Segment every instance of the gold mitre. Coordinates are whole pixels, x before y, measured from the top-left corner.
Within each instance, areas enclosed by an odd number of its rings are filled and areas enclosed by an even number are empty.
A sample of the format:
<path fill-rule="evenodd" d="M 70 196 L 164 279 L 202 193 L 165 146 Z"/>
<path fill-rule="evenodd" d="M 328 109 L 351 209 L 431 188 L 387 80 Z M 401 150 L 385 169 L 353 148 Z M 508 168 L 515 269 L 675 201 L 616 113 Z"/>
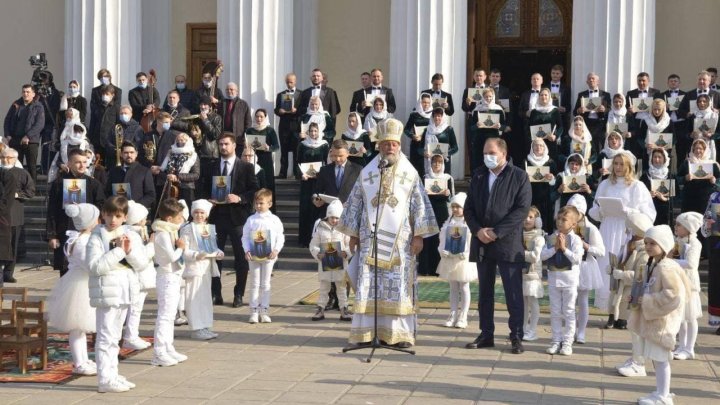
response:
<path fill-rule="evenodd" d="M 380 122 L 378 125 L 378 131 L 377 136 L 378 142 L 388 141 L 392 141 L 401 142 L 404 127 L 401 121 L 393 118 L 389 118 Z"/>

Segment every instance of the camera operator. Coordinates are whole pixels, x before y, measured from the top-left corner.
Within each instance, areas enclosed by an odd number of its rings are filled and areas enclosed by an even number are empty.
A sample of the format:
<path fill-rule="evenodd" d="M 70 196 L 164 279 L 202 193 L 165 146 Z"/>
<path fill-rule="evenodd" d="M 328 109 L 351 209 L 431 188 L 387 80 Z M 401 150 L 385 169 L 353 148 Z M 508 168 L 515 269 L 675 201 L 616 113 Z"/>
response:
<path fill-rule="evenodd" d="M 28 170 L 34 182 L 37 182 L 37 170 L 36 166 L 39 147 L 42 137 L 41 133 L 45 125 L 45 110 L 41 104 L 37 100 L 35 90 L 32 85 L 26 84 L 22 86 L 22 96 L 12 104 L 5 118 L 4 125 L 4 134 L 6 143 L 11 147 L 18 151 L 18 161 L 22 162 L 23 158 L 25 158 Z"/>
<path fill-rule="evenodd" d="M 37 93 L 36 100 L 43 106 L 45 122 L 41 134 L 42 150 L 41 154 L 42 158 L 41 165 L 43 173 L 47 173 L 51 162 L 57 149 L 53 143 L 59 143 L 57 122 L 62 98 L 64 97 L 64 93 L 60 91 L 55 87 L 53 75 L 50 71 L 46 70 L 47 64 L 43 57 L 42 64 L 33 73 L 32 81 Z"/>

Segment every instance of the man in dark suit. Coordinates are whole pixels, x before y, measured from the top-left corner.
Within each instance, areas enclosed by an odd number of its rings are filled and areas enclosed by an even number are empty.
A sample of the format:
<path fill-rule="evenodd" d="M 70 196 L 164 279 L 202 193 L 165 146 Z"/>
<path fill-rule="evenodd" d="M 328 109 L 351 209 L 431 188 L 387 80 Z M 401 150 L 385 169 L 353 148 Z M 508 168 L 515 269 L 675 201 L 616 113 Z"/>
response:
<path fill-rule="evenodd" d="M 149 87 L 147 74 L 144 72 L 140 72 L 136 74 L 137 86 L 128 92 L 128 99 L 129 103 L 132 108 L 132 117 L 135 121 L 140 122 L 144 113 L 148 113 L 152 112 L 153 107 L 159 108 L 160 104 L 160 98 L 158 90 L 155 86 Z"/>
<path fill-rule="evenodd" d="M 530 112 L 537 106 L 539 94 L 543 83 L 543 76 L 539 73 L 533 73 L 531 76 L 531 89 L 524 92 L 521 96 L 518 111 L 518 124 L 518 129 L 522 130 L 523 134 L 529 133 L 529 120 Z M 515 161 L 522 162 L 529 152 L 530 144 L 526 136 L 515 136 L 511 138 L 510 153 Z"/>
<path fill-rule="evenodd" d="M 596 73 L 591 72 L 587 74 L 586 83 L 589 89 L 578 93 L 576 103 L 573 111 L 578 115 L 582 115 L 587 126 L 593 138 L 593 153 L 599 152 L 604 146 L 607 118 L 606 110 L 611 106 L 611 95 L 607 92 L 599 89 L 600 79 Z M 601 103 L 594 112 L 585 108 L 582 104 L 582 98 L 600 97 Z"/>
<path fill-rule="evenodd" d="M 711 74 L 707 71 L 700 71 L 697 76 L 697 84 L 695 89 L 687 91 L 677 111 L 677 118 L 687 120 L 683 129 L 685 133 L 680 139 L 687 138 L 688 145 L 685 145 L 684 154 L 679 156 L 686 157 L 689 148 L 689 144 L 692 142 L 688 137 L 689 133 L 693 130 L 694 122 L 686 119 L 693 118 L 690 113 L 691 109 L 691 105 L 695 108 L 698 96 L 704 94 L 709 96 L 712 104 L 712 108 L 720 110 L 720 92 L 711 89 Z M 720 147 L 716 141 L 716 148 Z M 680 148 L 677 153 L 681 153 Z"/>
<path fill-rule="evenodd" d="M 219 247 L 222 251 L 229 236 L 233 250 L 236 278 L 233 304 L 235 308 L 242 306 L 248 271 L 248 265 L 242 245 L 242 230 L 247 218 L 253 213 L 254 194 L 259 189 L 253 165 L 242 161 L 235 155 L 237 145 L 235 136 L 226 132 L 218 139 L 218 145 L 220 157 L 219 164 L 213 166 L 210 176 L 231 176 L 230 192 L 227 197 L 226 203 L 215 205 L 210 214 L 209 222 L 216 225 L 217 241 Z M 214 305 L 223 305 L 221 277 L 212 277 L 212 292 Z M 223 262 L 221 261 L 218 266 L 221 272 Z"/>
<path fill-rule="evenodd" d="M 626 108 L 633 114 L 635 119 L 643 119 L 641 114 L 640 117 L 636 108 L 632 104 L 632 99 L 641 98 L 656 98 L 660 94 L 659 90 L 650 87 L 650 79 L 649 74 L 645 72 L 642 72 L 637 75 L 637 88 L 629 91 L 626 94 Z"/>
<path fill-rule="evenodd" d="M 188 133 L 190 126 L 190 121 L 181 119 L 191 115 L 190 110 L 181 104 L 180 103 L 180 94 L 175 90 L 171 90 L 167 96 L 167 104 L 164 106 L 162 111 L 167 112 L 172 117 L 173 121 L 171 125 L 171 128 L 177 131 Z"/>
<path fill-rule="evenodd" d="M 18 257 L 18 248 L 24 222 L 24 202 L 29 199 L 35 197 L 35 185 L 28 171 L 15 165 L 17 161 L 18 152 L 12 148 L 6 147 L 0 156 L 2 163 L 3 169 L 8 171 L 15 178 L 16 190 L 14 199 L 10 203 L 10 222 L 12 237 L 11 242 L 13 254 L 13 260 L 4 262 L 2 278 L 0 278 L 0 286 L 2 286 L 2 282 L 15 283 L 14 272 L 15 265 Z"/>
<path fill-rule="evenodd" d="M 666 108 L 671 120 L 671 126 L 675 142 L 676 154 L 681 162 L 687 155 L 691 140 L 687 136 L 687 130 L 685 118 L 679 118 L 677 114 L 677 106 L 673 107 L 669 101 L 672 97 L 685 96 L 686 92 L 680 89 L 681 80 L 679 75 L 673 73 L 668 76 L 667 83 L 668 89 L 655 97 L 666 101 Z"/>
<path fill-rule="evenodd" d="M 524 351 L 522 344 L 523 332 L 523 316 L 524 308 L 522 286 L 522 276 L 524 265 L 524 255 L 522 225 L 528 213 L 531 203 L 532 193 L 528 177 L 524 170 L 513 165 L 507 158 L 507 145 L 502 138 L 489 138 L 484 145 L 485 165 L 477 169 L 472 176 L 468 196 L 464 208 L 465 218 L 472 234 L 470 260 L 477 262 L 480 289 L 479 293 L 480 335 L 472 342 L 465 346 L 470 349 L 494 347 L 494 288 L 497 268 L 500 273 L 506 298 L 509 315 L 509 327 L 513 353 L 518 354 Z"/>
<path fill-rule="evenodd" d="M 321 168 L 318 174 L 314 190 L 315 194 L 314 205 L 319 208 L 326 207 L 327 203 L 320 199 L 317 195 L 322 194 L 329 195 L 338 198 L 344 205 L 355 182 L 363 167 L 348 161 L 348 143 L 344 140 L 338 139 L 333 142 L 330 152 L 333 165 L 326 165 Z M 323 211 L 321 217 L 326 216 Z"/>
<path fill-rule="evenodd" d="M 38 157 L 39 146 L 42 141 L 42 131 L 45 124 L 45 110 L 36 97 L 36 93 L 34 87 L 29 84 L 24 84 L 22 88 L 21 98 L 15 100 L 9 109 L 4 121 L 4 128 L 5 144 L 15 148 L 20 154 L 20 162 L 25 157 L 27 164 L 28 170 L 35 182 L 37 179 L 37 174 L 36 165 Z"/>
<path fill-rule="evenodd" d="M 232 132 L 236 137 L 236 143 L 241 145 L 240 150 L 244 149 L 244 135 L 246 130 L 251 127 L 252 123 L 250 108 L 246 101 L 240 98 L 237 83 L 231 82 L 226 85 L 226 91 L 227 99 L 223 101 L 222 106 L 223 128 L 224 132 Z"/>
<path fill-rule="evenodd" d="M 297 161 L 297 142 L 295 134 L 300 132 L 300 124 L 298 110 L 301 96 L 296 87 L 296 75 L 293 73 L 288 73 L 285 78 L 287 89 L 277 94 L 275 104 L 274 112 L 279 118 L 278 132 L 280 144 L 281 161 L 281 165 L 278 178 L 287 178 L 287 174 L 289 163 L 289 155 L 293 154 L 293 162 Z M 292 97 L 293 102 L 289 109 L 287 105 L 283 103 L 283 97 Z M 293 174 L 298 175 L 298 173 Z"/>
<path fill-rule="evenodd" d="M 553 103 L 558 109 L 561 114 L 563 124 L 565 128 L 570 128 L 571 112 L 572 107 L 571 104 L 571 94 L 570 87 L 561 82 L 564 75 L 564 67 L 561 65 L 554 65 L 551 69 L 550 75 L 551 77 L 550 87 Z"/>
<path fill-rule="evenodd" d="M 302 91 L 300 102 L 298 109 L 298 116 L 302 117 L 307 111 L 311 97 L 315 96 L 319 96 L 323 106 L 323 109 L 334 119 L 341 111 L 338 98 L 336 92 L 331 88 L 327 87 L 324 83 L 324 76 L 321 70 L 316 68 L 312 71 L 310 81 L 311 79 L 312 86 Z"/>
<path fill-rule="evenodd" d="M 387 110 L 391 114 L 396 111 L 396 102 L 391 88 L 383 86 L 383 75 L 382 70 L 378 68 L 374 68 L 371 72 L 371 85 L 365 88 L 365 94 L 368 95 L 384 97 Z M 369 114 L 372 107 L 372 103 L 366 99 L 362 109 L 357 110 L 360 114 L 365 115 Z"/>
<path fill-rule="evenodd" d="M 97 78 L 101 83 L 101 84 L 93 88 L 91 92 L 90 109 L 91 115 L 93 110 L 103 105 L 102 95 L 105 87 L 109 86 L 114 89 L 112 101 L 117 105 L 121 105 L 122 95 L 122 89 L 112 84 L 112 75 L 108 69 L 102 68 L 97 73 Z"/>
<path fill-rule="evenodd" d="M 437 73 L 432 76 L 431 80 L 432 88 L 424 90 L 420 93 L 426 93 L 432 95 L 433 100 L 442 99 L 447 100 L 441 105 L 433 103 L 433 108 L 439 107 L 443 108 L 447 116 L 452 116 L 454 113 L 454 105 L 452 95 L 442 90 L 442 86 L 444 81 L 444 77 L 441 73 Z"/>
<path fill-rule="evenodd" d="M 142 165 L 137 161 L 138 153 L 135 143 L 124 141 L 121 146 L 121 153 L 122 165 L 118 166 L 114 166 L 109 169 L 108 178 L 105 192 L 107 196 L 113 195 L 112 188 L 112 184 L 125 183 L 129 183 L 130 187 L 129 193 L 126 197 L 144 206 L 150 211 L 156 199 L 156 191 L 152 174 L 149 168 Z"/>
<path fill-rule="evenodd" d="M 475 98 L 468 96 L 468 88 L 463 90 L 462 101 L 462 110 L 469 115 L 475 110 L 476 104 L 481 98 L 481 94 L 478 94 Z M 473 87 L 477 89 L 483 89 L 487 86 L 485 82 L 487 78 L 486 73 L 484 69 L 475 69 L 473 75 Z"/>
<path fill-rule="evenodd" d="M 364 106 L 366 98 L 366 93 L 365 89 L 371 85 L 371 76 L 369 72 L 363 72 L 360 77 L 361 83 L 361 88 L 353 93 L 353 94 L 349 110 L 351 112 L 358 112 L 361 118 L 363 125 L 365 120 L 365 115 L 361 112 L 364 110 Z"/>

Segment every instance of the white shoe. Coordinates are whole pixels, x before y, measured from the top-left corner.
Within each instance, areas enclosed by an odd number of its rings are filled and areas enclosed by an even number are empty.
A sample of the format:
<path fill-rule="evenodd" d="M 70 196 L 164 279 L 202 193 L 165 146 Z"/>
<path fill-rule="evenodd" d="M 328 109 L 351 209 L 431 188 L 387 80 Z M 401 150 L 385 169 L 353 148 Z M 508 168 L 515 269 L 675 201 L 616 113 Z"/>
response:
<path fill-rule="evenodd" d="M 666 396 L 661 396 L 654 392 L 648 396 L 640 398 L 638 401 L 638 405 L 673 405 L 674 401 L 673 400 L 674 394 L 670 394 Z"/>
<path fill-rule="evenodd" d="M 174 325 L 177 326 L 181 326 L 189 324 L 187 318 L 183 315 L 179 313 L 174 321 Z"/>
<path fill-rule="evenodd" d="M 575 342 L 579 344 L 585 344 L 586 342 L 585 336 L 581 336 L 577 335 L 575 339 Z"/>
<path fill-rule="evenodd" d="M 443 325 L 446 327 L 453 327 L 457 319 L 456 313 L 455 311 L 451 311 L 449 314 L 448 318 L 446 320 Z"/>
<path fill-rule="evenodd" d="M 79 375 L 90 376 L 97 375 L 97 369 L 95 363 L 90 364 L 90 362 L 87 362 L 77 367 L 73 367 L 72 371 L 73 373 L 74 374 Z"/>
<path fill-rule="evenodd" d="M 151 365 L 156 366 L 167 367 L 177 365 L 178 361 L 168 353 L 152 356 Z"/>
<path fill-rule="evenodd" d="M 150 344 L 144 340 L 140 338 L 136 338 L 138 339 L 128 340 L 124 340 L 123 343 L 122 348 L 126 349 L 137 350 L 142 350 L 146 349 L 150 347 Z"/>
<path fill-rule="evenodd" d="M 271 317 L 268 315 L 266 311 L 263 311 L 260 315 L 260 322 L 265 323 L 271 323 L 272 321 Z"/>
<path fill-rule="evenodd" d="M 563 343 L 558 353 L 561 355 L 568 356 L 572 355 L 572 346 L 571 344 Z"/>
<path fill-rule="evenodd" d="M 538 339 L 538 337 L 536 331 L 528 331 L 524 333 L 522 341 L 534 341 Z"/>
<path fill-rule="evenodd" d="M 220 335 L 212 331 L 208 328 L 205 328 L 205 329 L 210 336 L 212 336 L 213 339 L 218 337 Z"/>
<path fill-rule="evenodd" d="M 618 368 L 617 370 L 620 375 L 627 377 L 646 377 L 646 370 L 644 365 L 640 365 L 632 361 L 629 365 Z"/>
<path fill-rule="evenodd" d="M 259 315 L 257 312 L 253 312 L 250 316 L 248 322 L 251 324 L 255 324 L 259 322 Z"/>
<path fill-rule="evenodd" d="M 615 369 L 618 370 L 629 366 L 634 363 L 633 357 L 629 357 L 623 364 L 615 366 Z"/>
<path fill-rule="evenodd" d="M 550 347 L 549 346 L 546 350 L 546 353 L 549 354 L 553 355 L 558 353 L 560 349 L 561 345 L 561 343 L 557 342 L 553 342 Z"/>
<path fill-rule="evenodd" d="M 179 363 L 181 363 L 187 360 L 188 358 L 189 357 L 185 355 L 177 352 L 178 351 L 171 351 L 173 352 L 168 352 L 168 355 L 174 359 Z"/>
<path fill-rule="evenodd" d="M 127 392 L 130 388 L 124 384 L 119 380 L 116 379 L 108 383 L 103 384 L 99 384 L 97 391 L 100 393 L 109 393 L 107 392 L 114 393 Z"/>
<path fill-rule="evenodd" d="M 127 379 L 127 378 L 121 375 L 118 375 L 117 378 L 118 380 L 129 388 L 132 389 L 136 387 L 136 384 L 133 383 L 128 380 Z"/>
<path fill-rule="evenodd" d="M 455 328 L 465 329 L 468 325 L 467 320 L 467 312 L 463 311 L 461 311 L 458 315 L 457 319 L 455 323 Z"/>
<path fill-rule="evenodd" d="M 694 352 L 690 352 L 685 350 L 679 350 L 674 352 L 673 353 L 673 358 L 676 360 L 686 360 L 693 359 L 696 357 L 695 356 Z"/>
<path fill-rule="evenodd" d="M 209 340 L 214 338 L 214 336 L 206 329 L 198 329 L 200 330 L 196 330 L 191 333 L 191 338 L 197 340 Z"/>

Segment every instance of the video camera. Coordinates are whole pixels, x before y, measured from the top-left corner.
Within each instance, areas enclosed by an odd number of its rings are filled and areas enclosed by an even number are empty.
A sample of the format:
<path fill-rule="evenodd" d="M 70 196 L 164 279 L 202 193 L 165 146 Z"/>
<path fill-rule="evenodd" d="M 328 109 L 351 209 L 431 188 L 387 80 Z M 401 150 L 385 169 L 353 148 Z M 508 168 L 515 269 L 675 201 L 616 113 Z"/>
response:
<path fill-rule="evenodd" d="M 40 96 L 47 96 L 51 87 L 53 86 L 53 76 L 51 72 L 47 70 L 48 64 L 45 53 L 38 53 L 30 57 L 29 60 L 30 65 L 35 68 L 31 81 L 37 92 Z"/>

